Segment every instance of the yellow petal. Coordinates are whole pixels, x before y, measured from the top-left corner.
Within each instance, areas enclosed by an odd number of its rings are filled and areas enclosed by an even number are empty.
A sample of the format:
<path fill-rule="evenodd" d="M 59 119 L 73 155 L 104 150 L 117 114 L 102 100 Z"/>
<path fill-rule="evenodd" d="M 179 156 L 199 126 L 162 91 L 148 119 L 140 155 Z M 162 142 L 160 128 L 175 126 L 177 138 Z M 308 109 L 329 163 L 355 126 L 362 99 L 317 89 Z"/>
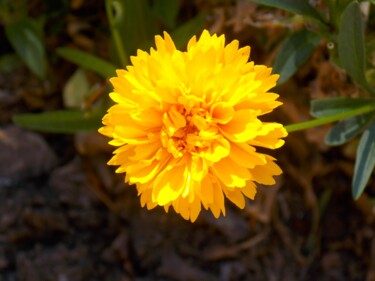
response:
<path fill-rule="evenodd" d="M 191 202 L 189 207 L 190 209 L 190 218 L 191 222 L 195 222 L 199 215 L 201 210 L 201 202 L 197 199 L 192 202 Z"/>
<path fill-rule="evenodd" d="M 219 139 L 216 141 L 212 141 L 210 146 L 200 152 L 199 155 L 205 159 L 211 162 L 218 162 L 222 159 L 228 156 L 230 153 L 231 147 L 230 149 L 230 144 L 227 140 L 223 139 Z"/>
<path fill-rule="evenodd" d="M 287 132 L 284 127 L 280 124 L 276 123 L 263 123 L 262 127 L 259 131 L 257 136 L 253 139 L 248 142 L 249 144 L 267 148 L 274 149 L 281 147 L 284 143 L 285 141 L 281 139 L 287 136 Z"/>
<path fill-rule="evenodd" d="M 272 69 L 249 61 L 250 47 L 239 48 L 239 43 L 236 39 L 225 46 L 225 35 L 212 35 L 205 29 L 197 40 L 195 36 L 188 42 L 187 51 L 178 51 L 168 33 L 155 37 L 155 48 L 151 48 L 149 52 L 138 50 L 136 55 L 130 58 L 131 64 L 124 69 L 117 71 L 117 76 L 110 79 L 114 89 L 110 96 L 114 103 L 103 118 L 103 126 L 99 132 L 111 138 L 110 144 L 118 147 L 108 164 L 118 166 L 116 172 L 125 172 L 125 181 L 136 185 L 141 204 L 149 209 L 162 205 L 166 212 L 171 207 L 184 218 L 195 222 L 202 207 L 211 211 L 216 218 L 225 213 L 224 197 L 228 199 L 241 208 L 245 205 L 245 197 L 253 199 L 256 193 L 255 182 L 266 184 L 274 183 L 273 176 L 282 173 L 273 158 L 265 154 L 257 152 L 257 146 L 274 149 L 281 146 L 287 133 L 281 124 L 261 122 L 258 117 L 271 111 L 282 103 L 277 101 L 278 95 L 267 91 L 276 85 L 278 75 L 272 75 Z"/>
<path fill-rule="evenodd" d="M 241 100 L 234 105 L 234 109 L 236 110 L 247 109 L 255 109 L 260 111 L 259 115 L 263 115 L 270 112 L 274 109 L 282 104 L 282 102 L 276 100 L 279 96 L 279 95 L 272 93 L 261 93 L 263 94 L 254 95 L 248 98 L 245 98 Z"/>
<path fill-rule="evenodd" d="M 134 164 L 129 164 L 126 168 L 127 175 L 129 180 L 128 180 L 130 184 L 139 183 L 141 184 L 146 183 L 153 179 L 158 173 L 162 168 L 166 161 L 168 161 L 168 157 L 162 161 L 156 160 L 145 160 L 132 163 Z"/>
<path fill-rule="evenodd" d="M 164 32 L 164 39 L 160 36 L 155 36 L 155 40 L 156 46 L 158 51 L 162 53 L 171 53 L 176 50 L 174 43 L 171 38 L 167 32 Z"/>
<path fill-rule="evenodd" d="M 232 107 L 229 103 L 223 102 L 217 102 L 219 103 L 215 103 L 211 108 L 211 112 L 212 120 L 213 122 L 217 122 L 222 124 L 226 124 L 227 123 L 233 118 L 234 112 L 233 108 Z"/>
<path fill-rule="evenodd" d="M 145 144 L 139 145 L 133 145 L 132 155 L 128 155 L 128 159 L 131 161 L 135 161 L 135 162 L 146 159 L 153 159 L 156 157 L 157 153 L 161 148 L 160 140 L 156 140 L 156 141 Z"/>
<path fill-rule="evenodd" d="M 209 205 L 213 204 L 214 202 L 214 188 L 213 183 L 210 176 L 206 176 L 203 180 L 201 186 L 201 188 L 199 192 L 199 196 L 202 202 L 203 206 L 207 209 Z"/>
<path fill-rule="evenodd" d="M 190 169 L 192 177 L 193 180 L 198 182 L 202 182 L 202 181 L 206 176 L 208 172 L 208 168 L 207 164 L 202 158 L 195 155 L 194 154 L 191 158 L 190 163 Z"/>
<path fill-rule="evenodd" d="M 275 180 L 273 176 L 281 175 L 282 171 L 279 166 L 275 163 L 274 162 L 274 158 L 270 157 L 271 156 L 266 156 L 267 164 L 254 167 L 251 171 L 254 177 L 254 181 L 255 181 L 261 184 L 267 185 L 271 185 L 275 184 Z"/>
<path fill-rule="evenodd" d="M 225 194 L 227 198 L 231 201 L 238 207 L 242 209 L 244 208 L 245 204 L 245 202 L 243 194 L 241 193 L 241 189 L 235 189 L 231 190 L 227 189 L 224 189 Z"/>
<path fill-rule="evenodd" d="M 238 110 L 234 115 L 232 119 L 229 123 L 225 124 L 219 124 L 219 127 L 222 133 L 229 139 L 234 142 L 246 142 L 256 137 L 258 131 L 262 124 L 260 120 L 257 119 L 257 112 L 253 110 Z"/>
<path fill-rule="evenodd" d="M 211 169 L 216 177 L 225 185 L 231 187 L 242 187 L 246 185 L 246 181 L 250 179 L 251 175 L 248 169 L 243 167 L 239 165 L 228 157 L 227 157 L 212 165 Z"/>
<path fill-rule="evenodd" d="M 257 190 L 256 191 L 256 186 L 252 181 L 248 181 L 245 187 L 244 187 L 240 189 L 243 194 L 248 198 L 254 200 Z"/>
<path fill-rule="evenodd" d="M 233 143 L 232 141 L 231 146 L 230 158 L 238 164 L 246 168 L 252 168 L 257 165 L 264 165 L 266 162 L 265 157 L 263 154 L 256 152 L 255 148 L 245 143 Z"/>
<path fill-rule="evenodd" d="M 167 167 L 162 171 L 157 176 L 154 183 L 153 196 L 158 204 L 162 206 L 171 202 L 177 199 L 181 195 L 184 190 L 187 179 L 188 169 L 186 164 L 186 160 L 179 160 L 182 162 L 177 164 L 176 161 L 171 161 Z"/>
<path fill-rule="evenodd" d="M 219 182 L 213 177 L 210 178 L 210 179 L 212 183 L 213 191 L 213 203 L 209 205 L 209 207 L 214 215 L 217 219 L 220 215 L 222 211 L 223 215 L 225 215 L 224 195 L 223 192 L 220 182 Z"/>
<path fill-rule="evenodd" d="M 144 207 L 147 203 L 152 202 L 152 191 L 151 189 L 147 189 L 145 190 L 144 190 L 140 192 L 140 191 L 138 192 L 140 196 L 140 198 L 141 206 Z M 139 186 L 137 183 L 137 189 L 139 190 Z M 142 186 L 144 186 L 143 184 Z"/>

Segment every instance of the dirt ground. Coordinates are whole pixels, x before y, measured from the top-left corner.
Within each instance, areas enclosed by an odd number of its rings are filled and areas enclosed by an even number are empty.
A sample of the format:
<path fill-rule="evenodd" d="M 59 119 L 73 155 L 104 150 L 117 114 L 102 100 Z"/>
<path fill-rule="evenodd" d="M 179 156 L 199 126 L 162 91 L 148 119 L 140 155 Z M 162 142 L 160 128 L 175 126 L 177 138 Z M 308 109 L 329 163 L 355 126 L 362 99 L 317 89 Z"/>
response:
<path fill-rule="evenodd" d="M 105 165 L 112 153 L 105 140 L 95 132 L 72 135 L 52 134 L 28 131 L 11 124 L 12 115 L 23 112 L 38 112 L 62 108 L 61 89 L 75 66 L 61 59 L 53 58 L 53 81 L 40 81 L 21 65 L 9 73 L 0 73 L 0 281 L 124 281 L 128 280 L 147 281 L 155 280 L 178 281 L 213 280 L 225 281 L 232 280 L 308 281 L 375 280 L 375 209 L 373 199 L 375 195 L 375 182 L 373 176 L 363 196 L 356 202 L 351 197 L 351 181 L 355 156 L 356 140 L 342 147 L 327 147 L 323 142 L 328 126 L 290 134 L 284 147 L 274 154 L 284 172 L 273 187 L 259 186 L 256 200 L 248 201 L 244 211 L 227 202 L 227 216 L 216 220 L 211 213 L 203 211 L 195 223 L 187 222 L 171 210 L 167 215 L 161 207 L 150 211 L 142 209 L 134 187 L 125 186 L 122 175 L 116 175 L 113 168 Z M 323 43 L 295 77 L 276 90 L 285 104 L 269 117 L 286 125 L 309 119 L 309 101 L 314 98 L 350 95 L 357 90 L 345 75 L 328 61 L 325 47 Z M 229 38 L 238 38 L 242 44 L 251 44 L 252 58 L 257 63 L 271 64 L 276 51 L 266 55 L 278 39 L 279 27 L 269 26 L 265 14 L 253 15 L 255 7 L 238 1 L 237 6 L 205 6 L 213 11 L 207 24 L 211 31 L 225 32 Z M 73 45 L 90 50 L 90 45 L 82 42 L 93 42 L 104 35 L 95 29 L 95 21 L 103 21 L 103 13 L 98 11 L 98 16 L 87 15 L 99 8 L 95 1 L 89 1 L 61 19 L 66 25 L 86 21 L 90 23 L 90 36 L 85 32 L 75 34 L 59 33 L 46 38 L 49 50 L 62 45 Z M 94 47 L 98 55 L 107 49 L 101 45 Z M 259 37 L 270 37 L 268 45 L 264 45 Z M 198 7 L 203 7 L 201 1 L 195 1 Z M 105 82 L 94 76 L 93 81 Z"/>

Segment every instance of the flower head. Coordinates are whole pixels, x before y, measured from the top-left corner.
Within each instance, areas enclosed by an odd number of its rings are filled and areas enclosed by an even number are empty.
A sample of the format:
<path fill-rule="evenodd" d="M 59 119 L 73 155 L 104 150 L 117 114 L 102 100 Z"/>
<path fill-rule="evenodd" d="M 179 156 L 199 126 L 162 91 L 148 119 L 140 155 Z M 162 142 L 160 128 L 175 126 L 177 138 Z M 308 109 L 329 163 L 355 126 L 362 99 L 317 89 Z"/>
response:
<path fill-rule="evenodd" d="M 198 41 L 195 36 L 189 41 L 186 52 L 177 50 L 170 36 L 165 32 L 163 37 L 155 36 L 156 49 L 151 48 L 150 53 L 138 50 L 137 55 L 131 58 L 132 65 L 125 70 L 117 70 L 117 76 L 111 79 L 114 89 L 110 96 L 116 104 L 111 107 L 103 119 L 104 126 L 98 131 L 113 139 L 109 143 L 117 147 L 109 164 L 119 166 L 116 173 L 126 172 L 125 181 L 130 184 L 135 184 L 140 196 L 141 204 L 149 209 L 162 205 L 167 212 L 170 206 L 184 218 L 195 221 L 203 207 L 211 210 L 216 218 L 225 213 L 225 197 L 242 209 L 246 203 L 244 197 L 254 199 L 256 188 L 255 182 L 266 185 L 275 184 L 274 176 L 282 173 L 272 156 L 258 152 L 255 147 L 275 149 L 281 147 L 284 142 L 281 138 L 288 134 L 281 124 L 260 121 L 259 117 L 270 112 L 282 103 L 277 100 L 278 95 L 268 92 L 276 83 L 279 75 L 271 75 L 271 68 L 249 62 L 250 47 L 239 48 L 239 42 L 235 40 L 225 46 L 225 36 L 210 35 L 205 29 Z"/>

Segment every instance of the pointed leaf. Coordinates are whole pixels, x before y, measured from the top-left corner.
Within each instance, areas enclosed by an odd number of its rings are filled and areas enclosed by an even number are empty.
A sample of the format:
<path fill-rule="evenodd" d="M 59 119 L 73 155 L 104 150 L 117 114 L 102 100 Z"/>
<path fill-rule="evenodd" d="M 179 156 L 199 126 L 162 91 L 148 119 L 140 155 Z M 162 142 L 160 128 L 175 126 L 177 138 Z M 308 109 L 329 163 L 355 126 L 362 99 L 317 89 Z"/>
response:
<path fill-rule="evenodd" d="M 375 121 L 375 114 L 372 112 L 367 114 L 359 115 L 346 119 L 342 120 L 329 130 L 325 138 L 326 144 L 331 145 L 341 145 L 351 140 L 357 136 L 365 130 L 369 125 Z"/>
<path fill-rule="evenodd" d="M 365 65 L 366 61 L 365 54 L 364 31 L 363 21 L 359 4 L 357 1 L 354 1 L 348 5 L 344 11 L 341 18 L 341 23 L 338 36 L 338 52 L 341 64 L 353 80 L 359 85 L 369 92 L 375 95 L 375 89 L 371 86 L 368 83 L 365 76 Z"/>
<path fill-rule="evenodd" d="M 47 132 L 58 133 L 75 133 L 81 131 L 90 131 L 97 130 L 101 125 L 101 120 L 104 113 L 101 109 L 94 112 L 85 112 L 81 110 L 60 110 L 58 111 L 45 112 L 36 114 L 20 114 L 13 116 L 13 122 L 18 125 L 25 128 L 35 130 Z"/>
<path fill-rule="evenodd" d="M 7 24 L 5 27 L 6 36 L 18 55 L 29 68 L 32 72 L 41 78 L 44 78 L 46 74 L 46 57 L 44 45 L 42 41 L 41 35 L 41 30 L 38 30 L 38 26 L 34 20 L 30 18 L 25 17 L 20 20 Z"/>
<path fill-rule="evenodd" d="M 181 25 L 175 30 L 171 33 L 171 37 L 172 37 L 177 48 L 181 48 L 185 47 L 188 41 L 192 36 L 197 34 L 202 31 L 204 25 L 205 19 L 205 14 L 201 13 L 196 16 L 185 23 Z"/>
<path fill-rule="evenodd" d="M 295 73 L 303 63 L 305 63 L 315 49 L 321 41 L 321 37 L 317 34 L 313 32 L 306 30 L 301 30 L 293 34 L 285 40 L 279 52 L 273 67 L 273 72 L 280 74 L 280 77 L 277 84 L 282 84 L 295 74 Z"/>
<path fill-rule="evenodd" d="M 305 0 L 281 0 L 283 1 L 277 0 L 252 0 L 255 2 L 261 4 L 266 5 L 277 8 L 282 9 L 295 14 L 299 14 L 305 16 L 324 22 L 324 20 L 319 12 Z"/>
<path fill-rule="evenodd" d="M 358 199 L 363 192 L 373 171 L 375 164 L 375 122 L 373 122 L 369 128 L 364 132 L 360 140 L 357 150 L 356 162 L 355 163 L 352 191 L 354 199 Z"/>
<path fill-rule="evenodd" d="M 339 29 L 341 20 L 341 16 L 343 12 L 349 3 L 350 3 L 354 0 L 329 0 L 328 2 L 327 0 L 329 17 L 330 21 L 337 30 Z"/>
<path fill-rule="evenodd" d="M 111 26 L 111 29 L 117 28 L 120 33 L 120 38 L 124 46 L 127 55 L 131 56 L 136 54 L 137 49 L 145 49 L 149 48 L 148 43 L 152 41 L 153 37 L 157 32 L 158 23 L 154 14 L 153 14 L 148 0 L 106 0 L 111 2 L 114 12 L 115 22 L 116 22 L 115 26 Z M 118 50 L 113 49 L 114 53 L 118 55 Z M 113 45 L 114 49 L 115 45 Z"/>
<path fill-rule="evenodd" d="M 174 28 L 176 24 L 176 20 L 179 10 L 179 1 L 177 0 L 157 0 L 159 1 L 154 1 L 153 6 L 153 10 L 158 17 L 159 18 L 165 23 L 167 27 L 172 28 Z"/>
<path fill-rule="evenodd" d="M 311 115 L 317 118 L 325 117 L 345 112 L 351 110 L 355 109 L 375 103 L 375 99 L 356 98 L 340 97 L 334 97 L 336 98 L 319 99 L 311 101 Z"/>
<path fill-rule="evenodd" d="M 16 67 L 23 63 L 22 62 L 19 57 L 15 54 L 14 53 L 10 54 L 7 54 L 0 57 L 0 72 L 3 73 L 8 73 L 14 71 Z"/>
<path fill-rule="evenodd" d="M 74 63 L 85 69 L 90 70 L 98 74 L 104 78 L 113 77 L 116 73 L 116 66 L 109 62 L 103 59 L 86 52 L 81 51 L 63 47 L 57 49 L 57 54 L 69 61 Z"/>
<path fill-rule="evenodd" d="M 69 108 L 79 108 L 83 104 L 85 100 L 88 96 L 90 86 L 86 74 L 84 70 L 79 67 L 69 79 L 65 85 L 63 89 L 63 97 L 64 105 Z"/>

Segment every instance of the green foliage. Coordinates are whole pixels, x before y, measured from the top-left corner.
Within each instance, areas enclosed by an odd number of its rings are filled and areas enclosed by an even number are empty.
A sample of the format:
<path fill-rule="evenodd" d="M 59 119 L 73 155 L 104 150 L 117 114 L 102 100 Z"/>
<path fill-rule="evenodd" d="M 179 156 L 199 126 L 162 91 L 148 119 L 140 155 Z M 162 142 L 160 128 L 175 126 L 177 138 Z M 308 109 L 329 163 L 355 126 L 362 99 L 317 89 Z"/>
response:
<path fill-rule="evenodd" d="M 319 43 L 319 34 L 338 49 L 332 52 L 331 60 L 344 69 L 351 78 L 357 84 L 367 93 L 363 95 L 375 95 L 375 89 L 367 80 L 375 70 L 374 66 L 367 70 L 367 56 L 373 53 L 372 44 L 366 44 L 365 23 L 359 2 L 351 0 L 327 0 L 328 12 L 329 19 L 323 18 L 321 14 L 305 0 L 287 0 L 283 1 L 269 0 L 255 0 L 255 2 L 263 4 L 303 16 L 312 30 L 303 29 L 292 34 L 283 44 L 275 61 L 274 72 L 281 75 L 279 84 L 283 83 L 291 77 L 309 57 Z M 353 195 L 355 199 L 361 195 L 374 168 L 375 162 L 375 99 L 363 98 L 343 98 L 342 97 L 311 101 L 311 114 L 318 119 L 302 123 L 286 126 L 289 131 L 304 129 L 336 121 L 340 121 L 330 129 L 325 138 L 325 142 L 330 145 L 340 145 L 362 134 L 358 148 L 353 181 Z"/>
<path fill-rule="evenodd" d="M 8 23 L 5 27 L 6 36 L 18 55 L 29 68 L 35 74 L 41 78 L 45 78 L 46 74 L 46 55 L 43 40 L 41 35 L 42 33 L 42 28 L 37 21 L 28 17 L 21 18 L 22 19 Z"/>
<path fill-rule="evenodd" d="M 22 62 L 36 75 L 41 78 L 45 78 L 47 70 L 47 62 L 43 34 L 43 21 L 39 18 L 32 18 L 27 15 L 27 0 L 2 0 L 0 3 L 0 17 L 2 21 L 7 39 Z M 7 63 L 13 62 L 9 58 L 4 60 Z"/>
<path fill-rule="evenodd" d="M 313 19 L 324 22 L 324 20 L 320 13 L 313 7 L 309 4 L 307 0 L 282 0 L 284 1 L 276 0 L 254 0 L 254 2 L 285 10 L 289 12 L 301 15 L 306 16 Z"/>
<path fill-rule="evenodd" d="M 341 20 L 341 16 L 348 4 L 352 2 L 352 0 L 328 0 L 327 2 L 329 9 L 329 14 L 330 22 L 335 28 L 339 28 L 340 26 Z"/>
<path fill-rule="evenodd" d="M 312 106 L 312 115 L 316 116 L 320 115 L 322 117 L 308 121 L 294 124 L 285 126 L 288 132 L 292 132 L 305 129 L 327 124 L 333 122 L 338 121 L 360 115 L 375 111 L 375 102 L 369 99 L 369 103 L 366 105 L 355 107 L 349 110 L 343 110 L 337 107 L 328 107 L 323 109 L 323 106 L 321 106 L 321 113 L 319 108 Z M 331 99 L 326 99 L 316 100 L 312 103 L 319 104 L 323 105 L 324 103 L 329 104 L 333 104 L 335 98 Z M 333 102 L 325 102 L 327 101 L 331 101 Z"/>
<path fill-rule="evenodd" d="M 333 98 L 311 101 L 311 114 L 317 119 L 307 122 L 287 126 L 289 132 L 338 121 L 329 131 L 324 140 L 330 145 L 340 145 L 360 136 L 353 180 L 353 195 L 355 199 L 361 195 L 370 177 L 375 165 L 375 99 L 370 95 L 375 95 L 375 91 L 371 74 L 375 72 L 375 67 L 370 65 L 368 57 L 375 54 L 375 41 L 366 43 L 367 35 L 365 31 L 372 32 L 370 28 L 366 29 L 366 22 L 362 15 L 359 2 L 352 0 L 326 0 L 328 12 L 322 13 L 310 4 L 309 0 L 253 0 L 253 2 L 284 10 L 297 16 L 292 16 L 306 25 L 297 31 L 293 30 L 282 44 L 274 63 L 273 71 L 280 74 L 279 86 L 291 78 L 309 58 L 316 48 L 324 42 L 330 42 L 334 49 L 331 53 L 331 60 L 346 71 L 353 81 L 363 90 L 359 98 Z M 199 14 L 185 22 L 179 22 L 177 18 L 180 6 L 178 0 L 104 0 L 111 38 L 110 47 L 110 59 L 106 60 L 89 53 L 68 48 L 58 48 L 55 53 L 79 67 L 66 84 L 63 93 L 65 106 L 73 109 L 35 114 L 23 114 L 14 116 L 13 120 L 16 124 L 31 129 L 59 133 L 72 133 L 99 128 L 108 100 L 101 101 L 100 107 L 91 112 L 79 109 L 89 96 L 92 88 L 86 77 L 86 71 L 91 71 L 106 79 L 115 75 L 116 68 L 123 68 L 130 64 L 130 56 L 135 55 L 138 49 L 146 50 L 153 46 L 154 36 L 165 30 L 169 32 L 178 48 L 183 48 L 191 36 L 200 32 L 204 24 L 205 14 Z M 42 79 L 46 77 L 48 67 L 44 43 L 43 22 L 27 16 L 26 0 L 0 0 L 0 14 L 6 35 L 17 56 L 11 55 L 0 58 L 0 71 L 9 71 L 21 61 L 34 73 Z"/>
<path fill-rule="evenodd" d="M 147 0 L 106 0 L 105 3 L 112 36 L 112 49 L 113 53 L 112 56 L 114 61 L 118 60 L 121 63 L 117 66 L 124 67 L 128 64 L 129 60 L 128 56 L 135 55 L 138 48 L 144 49 L 150 44 L 147 42 L 152 42 L 152 38 L 157 32 L 157 25 L 156 18 L 152 12 Z"/>
<path fill-rule="evenodd" d="M 176 27 L 176 23 L 177 17 L 179 10 L 179 4 L 178 0 L 159 0 L 154 2 L 153 10 L 159 20 L 163 21 L 168 28 L 172 29 Z"/>
<path fill-rule="evenodd" d="M 365 60 L 366 62 L 365 53 L 364 32 L 363 21 L 358 1 L 355 1 L 347 6 L 342 15 L 340 28 L 338 34 L 338 51 L 341 64 L 352 78 L 353 80 L 370 93 L 375 94 L 375 89 L 370 86 L 367 81 L 365 75 Z"/>
<path fill-rule="evenodd" d="M 148 0 L 105 0 L 106 11 L 109 23 L 111 35 L 111 62 L 86 52 L 63 47 L 56 50 L 57 54 L 67 60 L 76 64 L 81 68 L 95 73 L 106 79 L 115 76 L 116 68 L 123 68 L 130 64 L 129 56 L 136 54 L 137 49 L 149 49 L 153 44 L 155 35 L 162 33 L 163 26 L 170 28 L 170 33 L 177 47 L 184 47 L 191 36 L 201 31 L 204 23 L 204 14 L 199 14 L 184 23 L 177 25 L 176 21 L 179 10 L 179 0 L 157 0 L 152 7 Z M 61 133 L 73 133 L 84 130 L 97 130 L 101 124 L 100 120 L 106 110 L 104 106 L 91 113 L 79 109 L 71 110 L 65 110 L 35 114 L 22 114 L 14 116 L 13 121 L 17 124 L 29 129 Z M 85 101 L 90 93 L 90 86 L 83 71 L 79 70 L 74 73 L 65 86 L 63 93 L 65 106 L 76 108 L 81 106 Z M 34 65 L 43 61 L 34 56 L 31 64 L 35 70 L 40 70 Z M 38 56 L 41 57 L 42 52 L 39 44 L 34 52 L 39 52 Z M 108 99 L 100 104 L 108 105 Z M 25 46 L 28 53 L 31 46 Z"/>
<path fill-rule="evenodd" d="M 20 58 L 17 55 L 13 54 L 7 54 L 0 57 L 0 72 L 6 73 L 9 72 L 13 71 L 17 66 L 21 64 Z"/>
<path fill-rule="evenodd" d="M 27 4 L 26 0 L 0 0 L 0 17 L 4 23 L 6 25 L 14 21 L 17 21 L 27 16 Z"/>
<path fill-rule="evenodd" d="M 171 37 L 172 37 L 177 48 L 181 48 L 185 47 L 189 39 L 190 38 L 201 30 L 205 20 L 205 15 L 203 14 L 198 14 L 198 15 L 180 26 L 180 27 L 171 32 Z"/>
<path fill-rule="evenodd" d="M 371 126 L 363 133 L 358 146 L 357 151 L 357 155 L 355 163 L 353 182 L 352 183 L 353 187 L 352 191 L 354 199 L 358 199 L 362 193 L 374 169 L 375 165 L 375 122 L 373 122 Z"/>
<path fill-rule="evenodd" d="M 63 93 L 64 106 L 71 108 L 79 108 L 85 101 L 88 98 L 90 87 L 85 71 L 80 68 L 78 68 L 73 74 L 64 86 Z"/>
<path fill-rule="evenodd" d="M 350 111 L 356 109 L 367 106 L 370 104 L 375 104 L 375 99 L 361 98 L 335 97 L 337 98 L 321 99 L 311 101 L 311 115 L 317 118 L 320 118 L 329 116 Z"/>
<path fill-rule="evenodd" d="M 274 73 L 280 74 L 280 77 L 277 84 L 282 84 L 295 74 L 295 73 L 307 60 L 315 49 L 320 43 L 322 39 L 320 36 L 313 32 L 305 30 L 301 30 L 292 34 L 291 36 L 286 39 L 280 49 L 279 54 L 275 61 L 273 68 Z"/>
<path fill-rule="evenodd" d="M 106 0 L 107 13 L 110 24 L 112 36 L 112 61 L 120 61 L 119 67 L 123 67 L 129 64 L 129 57 L 136 54 L 137 49 L 148 50 L 154 43 L 154 35 L 162 33 L 163 29 L 161 28 L 160 21 L 167 27 L 171 28 L 170 33 L 178 48 L 185 46 L 189 38 L 201 30 L 204 23 L 204 15 L 200 14 L 186 22 L 176 26 L 176 18 L 179 6 L 177 0 L 162 0 L 154 1 L 154 7 L 150 6 L 149 1 L 145 0 L 140 0 L 136 1 L 130 0 Z"/>
<path fill-rule="evenodd" d="M 96 130 L 100 127 L 101 121 L 104 111 L 99 109 L 93 112 L 88 112 L 77 109 L 75 110 L 63 110 L 39 113 L 40 114 L 18 114 L 13 117 L 13 122 L 18 125 L 29 129 L 36 130 L 44 132 L 61 133 L 74 133 L 82 131 L 91 131 Z"/>
<path fill-rule="evenodd" d="M 371 113 L 364 114 L 362 115 L 358 115 L 342 120 L 332 127 L 327 134 L 325 138 L 325 142 L 330 145 L 334 146 L 335 145 L 341 145 L 351 140 L 356 137 L 360 134 L 371 124 L 375 121 L 375 115 L 372 111 Z"/>
<path fill-rule="evenodd" d="M 93 55 L 89 53 L 77 50 L 61 47 L 56 50 L 57 54 L 69 61 L 72 62 L 85 69 L 90 70 L 98 74 L 104 78 L 106 78 L 114 76 L 116 72 L 116 66 L 110 62 Z"/>

